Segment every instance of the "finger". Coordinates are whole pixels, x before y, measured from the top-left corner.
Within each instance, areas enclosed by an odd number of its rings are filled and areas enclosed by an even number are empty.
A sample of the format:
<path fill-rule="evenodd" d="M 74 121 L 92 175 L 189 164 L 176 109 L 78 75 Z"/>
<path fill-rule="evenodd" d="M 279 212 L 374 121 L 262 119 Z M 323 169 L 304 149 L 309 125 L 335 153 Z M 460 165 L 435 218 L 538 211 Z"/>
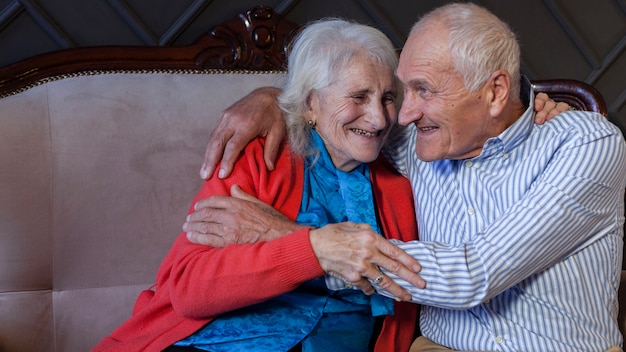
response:
<path fill-rule="evenodd" d="M 187 215 L 185 222 L 188 224 L 193 224 L 196 226 L 207 226 L 214 223 L 230 226 L 236 225 L 237 220 L 237 216 L 239 209 L 238 207 L 232 207 L 233 209 L 226 207 L 220 208 L 216 207 L 214 208 L 202 208 Z"/>
<path fill-rule="evenodd" d="M 538 92 L 534 101 L 534 110 L 537 111 L 541 111 L 544 107 L 545 104 L 549 99 L 548 95 L 546 93 L 540 92 L 539 94 Z"/>
<path fill-rule="evenodd" d="M 282 140 L 286 133 L 284 125 L 279 125 L 267 133 L 264 149 L 264 159 L 267 169 L 271 171 L 275 169 L 275 163 Z"/>
<path fill-rule="evenodd" d="M 255 197 L 242 190 L 241 187 L 236 184 L 233 184 L 230 189 L 230 195 L 235 198 L 255 203 L 262 204 L 266 204 L 261 201 Z"/>
<path fill-rule="evenodd" d="M 188 221 L 183 224 L 183 231 L 188 232 L 192 232 L 203 235 L 213 235 L 217 233 L 216 229 L 218 226 L 223 227 L 223 226 L 216 223 L 208 222 L 205 221 L 199 222 Z"/>
<path fill-rule="evenodd" d="M 378 283 L 375 284 L 376 278 L 372 280 L 375 288 L 385 290 L 394 297 L 402 301 L 406 301 L 408 302 L 412 300 L 412 295 L 389 277 L 385 275 L 383 275 Z"/>
<path fill-rule="evenodd" d="M 417 274 L 421 270 L 421 266 L 417 260 L 403 251 L 399 248 L 389 243 L 389 246 L 386 246 L 380 249 L 384 256 L 376 256 L 373 261 L 381 268 L 405 280 L 415 287 L 423 289 L 426 285 L 425 281 L 421 276 Z M 393 286 L 392 282 L 386 284 L 389 284 Z M 381 283 L 381 287 L 385 287 Z"/>
<path fill-rule="evenodd" d="M 386 240 L 377 242 L 377 248 L 385 255 L 380 257 L 386 264 L 385 268 L 393 272 L 394 264 L 397 265 L 397 269 L 404 267 L 413 272 L 419 272 L 422 268 L 419 262 L 412 256 L 408 254 L 403 250 L 392 243 L 392 242 Z"/>
<path fill-rule="evenodd" d="M 363 278 L 362 279 L 354 283 L 350 283 L 351 285 L 360 289 L 364 294 L 369 295 L 376 293 L 376 291 L 374 287 L 367 279 Z"/>
<path fill-rule="evenodd" d="M 240 146 L 235 143 L 232 138 L 227 142 L 227 143 L 224 149 L 220 166 L 218 173 L 218 177 L 221 179 L 228 177 L 231 173 L 234 165 L 241 152 L 245 146 Z"/>
<path fill-rule="evenodd" d="M 359 280 L 348 282 L 353 286 L 357 287 L 362 290 L 366 294 L 371 294 L 380 289 L 384 290 L 399 300 L 406 301 L 411 301 L 413 296 L 405 289 L 403 288 L 389 277 L 381 272 L 377 267 L 372 267 L 371 273 L 366 276 L 362 276 Z"/>
<path fill-rule="evenodd" d="M 368 280 L 364 280 L 361 276 L 355 283 L 351 282 L 347 279 L 337 272 L 332 271 L 327 273 L 328 274 L 343 281 L 346 285 L 346 288 L 350 289 L 353 287 L 359 288 L 364 293 L 367 295 L 371 295 L 377 292 Z"/>
<path fill-rule="evenodd" d="M 534 121 L 535 123 L 540 125 L 545 123 L 547 119 L 547 113 L 543 112 L 545 111 L 540 111 L 535 114 Z"/>
<path fill-rule="evenodd" d="M 202 234 L 195 232 L 187 232 L 186 235 L 187 238 L 191 243 L 207 246 L 218 248 L 223 248 L 225 245 L 224 239 L 218 236 L 207 234 Z"/>
<path fill-rule="evenodd" d="M 558 103 L 557 103 L 554 109 L 550 111 L 550 112 L 548 115 L 548 119 L 550 119 L 559 114 L 562 112 L 570 110 L 570 105 L 564 102 L 560 102 Z"/>
<path fill-rule="evenodd" d="M 204 160 L 199 173 L 201 178 L 204 180 L 210 179 L 213 174 L 215 170 L 215 164 L 214 160 L 215 156 L 214 154 L 215 152 L 208 143 L 205 152 Z"/>
<path fill-rule="evenodd" d="M 557 107 L 557 103 L 555 101 L 549 100 L 551 101 L 546 101 L 544 105 L 543 110 L 548 112 L 553 110 Z"/>
<path fill-rule="evenodd" d="M 215 171 L 216 167 L 219 163 L 224 152 L 225 142 L 227 140 L 233 135 L 231 134 L 220 135 L 222 136 L 214 135 L 216 136 L 211 136 L 206 148 L 205 153 L 204 161 L 201 168 L 200 173 L 201 178 L 206 180 L 211 178 Z"/>
<path fill-rule="evenodd" d="M 231 207 L 237 206 L 238 201 L 234 201 L 232 197 L 228 196 L 222 196 L 214 195 L 204 199 L 200 200 L 194 204 L 194 213 L 200 213 L 203 209 L 207 213 L 214 210 L 225 209 Z"/>

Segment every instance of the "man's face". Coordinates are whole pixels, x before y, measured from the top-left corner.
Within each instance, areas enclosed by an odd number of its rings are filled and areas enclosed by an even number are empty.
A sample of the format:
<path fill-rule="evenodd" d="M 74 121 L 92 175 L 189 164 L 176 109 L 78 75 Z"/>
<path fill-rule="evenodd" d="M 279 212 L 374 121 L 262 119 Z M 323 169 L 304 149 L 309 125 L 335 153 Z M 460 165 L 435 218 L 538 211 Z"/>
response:
<path fill-rule="evenodd" d="M 421 160 L 428 161 L 443 159 L 463 159 L 479 155 L 485 141 L 493 135 L 490 124 L 487 90 L 483 87 L 472 94 L 465 89 L 462 77 L 455 69 L 448 48 L 448 33 L 444 26 L 432 25 L 425 30 L 414 33 L 409 37 L 401 53 L 397 74 L 404 87 L 404 99 L 399 114 L 399 123 L 403 125 L 414 123 L 418 130 L 416 141 L 416 153 Z"/>

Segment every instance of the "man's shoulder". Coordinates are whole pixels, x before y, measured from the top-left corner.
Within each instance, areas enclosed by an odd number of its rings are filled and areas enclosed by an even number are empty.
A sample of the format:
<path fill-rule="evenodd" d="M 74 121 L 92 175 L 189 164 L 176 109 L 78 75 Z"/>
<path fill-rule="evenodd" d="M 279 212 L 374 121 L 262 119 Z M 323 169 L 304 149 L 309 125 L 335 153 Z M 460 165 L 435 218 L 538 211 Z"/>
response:
<path fill-rule="evenodd" d="M 545 123 L 545 127 L 548 129 L 558 133 L 563 133 L 567 131 L 571 133 L 577 133 L 583 135 L 593 134 L 603 131 L 604 134 L 612 134 L 621 135 L 620 129 L 607 118 L 601 114 L 596 112 L 572 110 L 561 113 Z M 541 128 L 543 126 L 539 125 L 537 126 Z"/>
<path fill-rule="evenodd" d="M 565 127 L 572 126 L 576 128 L 580 126 L 584 127 L 587 126 L 591 127 L 596 126 L 607 126 L 612 124 L 605 116 L 599 113 L 591 111 L 570 110 L 561 113 L 557 115 L 552 119 L 546 122 L 547 126 L 553 124 L 558 126 L 561 125 Z"/>

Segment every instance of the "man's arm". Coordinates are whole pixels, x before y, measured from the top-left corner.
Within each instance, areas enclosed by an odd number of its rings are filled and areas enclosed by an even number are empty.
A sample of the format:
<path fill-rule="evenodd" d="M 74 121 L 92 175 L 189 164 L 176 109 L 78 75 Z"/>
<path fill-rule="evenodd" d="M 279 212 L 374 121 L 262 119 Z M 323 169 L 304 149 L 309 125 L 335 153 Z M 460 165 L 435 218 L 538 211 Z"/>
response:
<path fill-rule="evenodd" d="M 425 282 L 417 273 L 422 269 L 418 261 L 370 229 L 368 225 L 348 223 L 327 225 L 318 229 L 310 230 L 311 247 L 324 272 L 337 277 L 368 294 L 375 293 L 372 283 L 381 273 L 379 268 L 383 268 L 419 289 L 425 287 Z M 194 205 L 195 211 L 189 215 L 183 228 L 187 233 L 187 237 L 192 243 L 208 245 L 212 247 L 226 247 L 231 244 L 251 244 L 279 239 L 307 227 L 292 222 L 273 208 L 241 190 L 238 186 L 232 186 L 231 197 L 213 196 L 200 201 Z M 383 275 L 377 286 L 387 290 L 391 296 L 408 302 L 412 299 L 411 295 L 388 277 Z"/>
<path fill-rule="evenodd" d="M 567 133 L 556 134 L 552 128 L 543 129 L 542 144 L 541 151 L 553 150 L 548 163 L 546 153 L 542 152 L 532 159 L 544 157 L 544 163 L 525 168 L 533 172 L 510 175 L 517 181 L 506 187 L 509 191 L 505 197 L 500 197 L 487 178 L 479 181 L 478 189 L 484 194 L 494 191 L 499 200 L 510 199 L 509 204 L 489 199 L 477 205 L 475 217 L 495 218 L 481 229 L 471 234 L 459 234 L 451 229 L 442 227 L 446 223 L 425 221 L 422 231 L 442 232 L 436 236 L 437 241 L 412 242 L 398 245 L 405 251 L 418 259 L 423 268 L 421 275 L 428 284 L 426 290 L 416 290 L 398 278 L 393 278 L 411 292 L 415 302 L 450 309 L 467 309 L 488 300 L 534 275 L 549 277 L 560 276 L 550 269 L 559 264 L 555 270 L 564 270 L 565 265 L 579 265 L 582 257 L 587 262 L 599 263 L 610 270 L 619 270 L 622 265 L 611 263 L 613 252 L 622 248 L 611 248 L 610 242 L 620 236 L 619 203 L 623 202 L 624 178 L 626 171 L 626 151 L 623 139 L 617 128 L 597 127 L 589 132 L 575 126 L 593 119 L 604 121 L 602 116 L 582 116 L 583 112 L 577 112 L 580 116 L 563 117 L 557 124 L 571 126 Z M 422 202 L 426 207 L 450 199 L 442 189 L 429 189 L 431 195 L 435 192 L 432 203 Z M 568 285 L 580 281 L 586 283 L 592 282 L 592 277 L 585 273 L 579 276 L 561 277 Z M 532 155 L 525 150 L 520 150 L 515 157 L 507 160 L 512 163 L 523 162 L 518 155 Z M 600 252 L 586 251 L 590 247 L 604 248 Z M 453 223 L 455 229 L 467 223 L 459 219 L 461 225 Z M 571 256 L 575 256 L 572 262 L 562 263 Z M 433 213 L 426 212 L 425 217 L 432 219 Z M 552 282 L 555 288 L 562 283 Z M 455 214 L 447 214 L 452 220 Z M 467 240 L 459 240 L 463 235 Z"/>
<path fill-rule="evenodd" d="M 193 243 L 216 247 L 223 247 L 230 244 L 236 244 L 253 243 L 272 240 L 297 231 L 308 226 L 300 225 L 292 221 L 275 209 L 243 191 L 238 185 L 233 185 L 230 189 L 230 196 L 213 196 L 201 200 L 194 204 L 194 212 L 188 215 L 182 229 L 187 233 L 187 238 Z"/>
<path fill-rule="evenodd" d="M 273 170 L 278 148 L 286 133 L 285 122 L 281 111 L 278 107 L 276 100 L 281 91 L 277 88 L 269 87 L 263 87 L 252 92 L 225 110 L 222 114 L 217 126 L 211 135 L 206 149 L 204 161 L 199 174 L 204 180 L 212 177 L 221 158 L 221 164 L 218 177 L 223 178 L 229 176 L 237 158 L 248 143 L 257 136 L 266 137 L 266 142 L 264 152 L 264 159 L 268 170 Z M 569 105 L 565 103 L 557 103 L 552 100 L 544 93 L 538 93 L 535 98 L 534 107 L 537 112 L 534 122 L 541 124 L 560 113 L 569 109 Z"/>

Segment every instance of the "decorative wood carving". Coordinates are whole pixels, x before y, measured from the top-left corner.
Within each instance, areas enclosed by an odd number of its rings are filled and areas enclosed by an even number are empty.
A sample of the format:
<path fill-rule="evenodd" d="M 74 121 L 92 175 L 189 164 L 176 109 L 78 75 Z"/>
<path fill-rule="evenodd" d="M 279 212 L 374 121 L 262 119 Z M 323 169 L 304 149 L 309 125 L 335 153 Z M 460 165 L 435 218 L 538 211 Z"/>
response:
<path fill-rule="evenodd" d="M 0 97 L 23 89 L 54 77 L 75 74 L 88 71 L 109 71 L 132 70 L 136 71 L 175 70 L 209 70 L 213 69 L 267 71 L 284 70 L 286 47 L 298 30 L 298 26 L 266 6 L 258 6 L 215 27 L 208 33 L 200 37 L 194 44 L 187 46 L 154 47 L 148 46 L 109 46 L 76 48 L 41 54 L 7 66 L 0 68 Z"/>
<path fill-rule="evenodd" d="M 197 66 L 204 68 L 270 70 L 285 69 L 286 57 L 286 47 L 297 32 L 298 27 L 295 23 L 291 23 L 267 6 L 260 6 L 236 17 L 221 25 L 216 26 L 210 33 L 210 38 L 215 42 L 221 41 L 226 46 L 207 45 L 205 50 L 197 56 Z"/>

